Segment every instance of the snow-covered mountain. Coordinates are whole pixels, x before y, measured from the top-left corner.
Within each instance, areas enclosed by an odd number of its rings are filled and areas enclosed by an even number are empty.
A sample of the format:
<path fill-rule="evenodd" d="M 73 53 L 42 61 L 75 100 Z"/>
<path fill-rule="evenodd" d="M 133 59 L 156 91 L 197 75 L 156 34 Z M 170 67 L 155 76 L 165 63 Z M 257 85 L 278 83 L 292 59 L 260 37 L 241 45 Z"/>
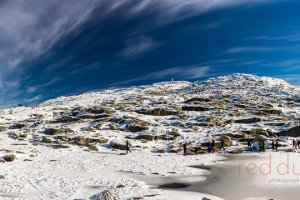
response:
<path fill-rule="evenodd" d="M 95 164 L 92 159 L 100 159 L 92 152 L 110 152 L 115 149 L 122 154 L 125 148 L 125 140 L 129 140 L 132 148 L 140 153 L 133 157 L 126 158 L 137 164 L 133 165 L 127 164 L 128 160 L 119 157 L 115 154 L 104 158 L 110 163 L 102 162 L 101 168 L 105 169 L 109 167 L 115 170 L 125 170 L 150 174 L 154 171 L 160 174 L 166 174 L 168 170 L 174 170 L 178 173 L 189 173 L 188 169 L 176 164 L 180 158 L 173 159 L 167 156 L 163 157 L 169 164 L 163 169 L 156 162 L 150 162 L 152 153 L 169 154 L 182 152 L 182 144 L 188 143 L 188 154 L 205 153 L 209 141 L 214 138 L 217 144 L 223 138 L 227 147 L 227 153 L 238 153 L 243 151 L 243 146 L 247 140 L 256 141 L 268 141 L 272 139 L 279 140 L 284 147 L 285 141 L 279 136 L 300 136 L 290 128 L 299 126 L 300 108 L 300 88 L 289 84 L 283 80 L 246 74 L 234 74 L 227 76 L 222 76 L 195 83 L 180 81 L 156 83 L 152 85 L 108 90 L 87 93 L 77 96 L 61 97 L 47 101 L 35 107 L 19 107 L 0 110 L 1 145 L 9 149 L 0 151 L 4 162 L 17 158 L 19 162 L 32 161 L 45 170 L 42 166 L 47 166 L 57 170 L 70 167 L 69 162 L 77 165 L 76 170 L 85 171 L 84 165 L 88 171 Z M 116 188 L 120 181 L 110 182 L 104 178 L 101 183 L 96 180 L 88 179 L 88 181 L 102 185 L 110 184 L 109 189 L 120 198 L 133 196 L 132 192 L 126 185 L 126 191 L 120 191 Z M 9 191 L 18 177 L 14 177 L 11 172 L 16 165 L 10 164 L 3 170 L 8 175 L 7 182 L 2 184 L 4 193 Z M 65 177 L 68 181 L 66 191 L 59 191 L 64 198 L 76 197 L 70 177 Z M 54 181 L 51 185 L 52 189 L 41 193 L 45 199 L 50 197 L 58 183 L 52 178 L 50 172 L 45 179 Z M 83 155 L 92 160 L 84 161 L 71 155 L 73 150 L 79 155 Z M 49 162 L 42 164 L 43 160 L 49 159 L 49 152 L 59 164 Z M 91 194 L 95 191 L 85 191 L 77 195 L 86 198 L 83 194 Z M 182 163 L 193 163 L 195 159 L 189 158 Z M 46 185 L 39 185 L 35 186 L 28 186 L 31 191 L 35 187 L 41 188 Z M 19 194 L 23 191 L 21 186 L 14 191 Z M 137 158 L 145 161 L 150 166 L 146 167 Z M 135 183 L 127 180 L 126 184 L 130 185 Z M 45 173 L 39 169 L 33 172 L 40 173 Z M 58 173 L 52 175 L 63 179 Z M 24 179 L 31 175 L 25 172 Z M 207 158 L 207 163 L 212 159 Z M 110 180 L 116 180 L 110 176 Z"/>

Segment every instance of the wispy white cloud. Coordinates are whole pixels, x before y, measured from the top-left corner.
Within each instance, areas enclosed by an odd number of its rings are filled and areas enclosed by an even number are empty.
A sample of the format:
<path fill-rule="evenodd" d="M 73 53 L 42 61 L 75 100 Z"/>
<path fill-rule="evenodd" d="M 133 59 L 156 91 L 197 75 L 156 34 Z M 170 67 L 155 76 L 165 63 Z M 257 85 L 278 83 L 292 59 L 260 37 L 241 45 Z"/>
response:
<path fill-rule="evenodd" d="M 151 38 L 143 36 L 139 37 L 134 37 L 134 38 L 127 41 L 126 40 L 127 46 L 127 47 L 122 50 L 120 54 L 123 57 L 127 57 L 125 58 L 136 56 L 141 54 L 151 49 L 155 48 L 157 45 Z"/>
<path fill-rule="evenodd" d="M 2 0 L 0 4 L 0 90 L 2 85 L 7 85 L 0 93 L 0 103 L 4 104 L 11 98 L 17 99 L 21 92 L 21 77 L 26 75 L 27 67 L 22 63 L 31 61 L 49 52 L 53 46 L 57 44 L 66 36 L 71 33 L 75 35 L 80 33 L 84 24 L 95 17 L 100 21 L 102 18 L 106 18 L 115 13 L 121 13 L 122 19 L 131 19 L 146 12 L 151 8 L 153 12 L 148 12 L 154 15 L 151 19 L 155 25 L 159 26 L 179 20 L 192 15 L 199 14 L 211 11 L 215 9 L 269 2 L 266 0 L 246 0 L 242 1 L 230 0 L 192 0 L 188 1 L 176 0 L 146 0 L 137 2 L 113 0 L 108 1 L 96 0 L 75 0 L 69 1 L 53 0 L 49 1 L 33 0 L 24 1 L 22 0 Z M 122 50 L 120 55 L 124 57 L 136 56 L 152 49 L 159 43 L 146 36 L 141 36 L 142 39 L 127 43 L 127 47 Z M 201 70 L 196 73 L 181 71 L 188 77 L 195 77 L 201 74 Z M 27 92 L 32 93 L 38 90 L 39 86 L 24 87 Z M 69 60 L 64 60 L 56 65 L 48 66 L 49 70 L 62 65 Z M 133 32 L 128 34 L 139 34 L 139 30 L 133 30 Z M 219 24 L 212 24 L 213 27 Z"/>
<path fill-rule="evenodd" d="M 236 53 L 253 52 L 268 52 L 277 51 L 280 49 L 276 48 L 261 46 L 240 46 L 242 47 L 237 47 L 231 48 L 226 50 L 225 53 Z"/>
<path fill-rule="evenodd" d="M 300 41 L 300 33 L 296 33 L 292 34 L 283 35 L 275 36 L 266 36 L 268 35 L 253 37 L 253 39 L 262 40 L 281 40 L 293 42 L 297 42 Z"/>

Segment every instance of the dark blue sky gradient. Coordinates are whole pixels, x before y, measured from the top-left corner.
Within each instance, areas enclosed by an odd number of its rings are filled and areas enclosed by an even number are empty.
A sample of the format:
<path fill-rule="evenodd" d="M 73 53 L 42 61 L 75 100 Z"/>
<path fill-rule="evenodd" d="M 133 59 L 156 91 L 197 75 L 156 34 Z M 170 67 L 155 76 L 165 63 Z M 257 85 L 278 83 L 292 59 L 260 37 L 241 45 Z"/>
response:
<path fill-rule="evenodd" d="M 190 5 L 181 5 L 179 0 L 178 5 L 181 10 L 175 11 L 163 6 L 157 0 L 147 4 L 141 11 L 134 14 L 129 14 L 136 4 L 133 0 L 112 11 L 108 11 L 116 1 L 111 2 L 93 5 L 93 9 L 81 24 L 63 34 L 50 45 L 46 41 L 41 54 L 29 59 L 24 59 L 17 65 L 18 71 L 8 71 L 4 79 L 7 81 L 18 80 L 18 86 L 10 88 L 19 91 L 16 95 L 9 95 L 0 99 L 0 103 L 4 106 L 20 103 L 34 104 L 58 96 L 76 94 L 86 91 L 115 87 L 148 84 L 159 81 L 178 80 L 187 80 L 192 81 L 205 79 L 212 76 L 223 75 L 239 72 L 282 78 L 293 84 L 300 84 L 299 72 L 300 66 L 300 12 L 300 1 L 261 1 L 235 5 L 236 0 L 225 6 L 220 6 L 202 11 L 200 6 L 196 8 Z M 49 24 L 57 22 L 50 20 Z"/>

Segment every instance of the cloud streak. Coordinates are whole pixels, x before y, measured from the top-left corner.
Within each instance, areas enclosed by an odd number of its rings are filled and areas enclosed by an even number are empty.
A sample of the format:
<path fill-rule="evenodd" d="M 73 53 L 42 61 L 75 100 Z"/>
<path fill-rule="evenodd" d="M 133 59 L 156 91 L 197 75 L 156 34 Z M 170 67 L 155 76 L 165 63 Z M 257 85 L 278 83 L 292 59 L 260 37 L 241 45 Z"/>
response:
<path fill-rule="evenodd" d="M 23 93 L 35 95 L 27 98 L 33 100 L 37 100 L 41 98 L 34 98 L 38 89 L 41 85 L 29 85 L 33 82 L 24 81 L 22 77 L 27 77 L 32 75 L 27 73 L 32 69 L 31 63 L 36 60 L 40 59 L 44 56 L 49 56 L 54 47 L 62 45 L 68 37 L 76 37 L 82 33 L 89 24 L 95 21 L 100 22 L 106 19 L 117 17 L 124 21 L 133 21 L 137 18 L 141 17 L 147 21 L 147 27 L 142 24 L 132 30 L 128 31 L 127 35 L 122 37 L 124 45 L 122 49 L 118 49 L 118 56 L 125 59 L 142 55 L 149 51 L 153 50 L 161 44 L 153 38 L 148 35 L 152 28 L 166 25 L 194 15 L 198 15 L 222 8 L 256 4 L 270 2 L 267 0 L 247 0 L 243 1 L 229 0 L 192 0 L 188 1 L 176 0 L 145 0 L 136 2 L 113 0 L 108 1 L 96 0 L 75 0 L 69 1 L 53 0 L 49 1 L 33 0 L 24 1 L 22 0 L 2 0 L 0 4 L 0 87 L 0 104 L 10 104 L 20 98 Z M 200 77 L 205 73 L 205 68 L 191 67 L 183 71 L 181 67 L 166 71 L 161 71 L 154 74 L 149 74 L 146 78 L 151 79 L 156 76 L 161 78 L 165 77 L 167 73 L 184 77 L 188 79 L 192 79 Z M 64 67 L 73 58 L 66 55 L 65 59 L 60 61 L 56 60 L 54 64 L 40 67 L 48 67 L 43 71 L 50 72 Z M 78 69 L 75 69 L 70 73 L 77 74 L 82 71 Z M 94 70 L 96 67 L 91 66 L 83 70 Z M 141 33 L 143 29 L 147 33 Z M 212 27 L 219 25 L 213 24 Z"/>

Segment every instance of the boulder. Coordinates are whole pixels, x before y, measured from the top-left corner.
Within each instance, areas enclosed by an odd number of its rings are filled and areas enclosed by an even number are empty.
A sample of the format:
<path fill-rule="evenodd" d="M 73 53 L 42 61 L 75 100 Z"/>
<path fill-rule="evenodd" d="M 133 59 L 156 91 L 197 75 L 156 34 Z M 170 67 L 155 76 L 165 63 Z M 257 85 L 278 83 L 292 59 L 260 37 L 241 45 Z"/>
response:
<path fill-rule="evenodd" d="M 7 128 L 5 126 L 1 125 L 0 126 L 0 132 L 7 130 Z"/>
<path fill-rule="evenodd" d="M 25 127 L 26 127 L 26 125 L 21 123 L 16 123 L 18 124 L 15 124 L 9 127 L 9 129 L 21 129 Z"/>
<path fill-rule="evenodd" d="M 180 109 L 175 110 L 171 110 L 166 108 L 153 108 L 155 109 L 148 110 L 144 112 L 142 110 L 142 114 L 157 116 L 164 116 L 173 115 L 177 115 L 182 113 L 182 110 Z"/>
<path fill-rule="evenodd" d="M 53 128 L 46 128 L 45 130 L 44 128 L 44 133 L 47 135 L 55 135 L 65 133 L 73 133 L 73 130 L 72 130 L 68 128 L 63 128 L 59 129 Z"/>
<path fill-rule="evenodd" d="M 52 145 L 50 146 L 54 149 L 63 149 L 71 147 L 70 146 L 59 144 L 54 144 L 56 145 Z"/>
<path fill-rule="evenodd" d="M 196 97 L 194 98 L 192 98 L 185 101 L 185 103 L 194 103 L 194 104 L 206 102 L 210 102 L 212 100 L 208 98 Z"/>
<path fill-rule="evenodd" d="M 246 137 L 246 134 L 244 133 L 225 133 L 227 134 L 223 134 L 231 138 L 237 139 L 241 139 Z"/>
<path fill-rule="evenodd" d="M 52 143 L 52 142 L 51 138 L 44 136 L 42 138 L 42 143 Z"/>
<path fill-rule="evenodd" d="M 183 106 L 182 109 L 184 111 L 200 111 L 198 112 L 204 111 L 208 111 L 211 109 L 206 107 L 200 106 Z"/>
<path fill-rule="evenodd" d="M 9 135 L 10 138 L 14 139 L 18 139 L 20 137 L 18 133 L 12 132 L 10 132 Z"/>
<path fill-rule="evenodd" d="M 255 111 L 255 114 L 262 115 L 277 115 L 282 114 L 282 111 L 281 110 L 271 109 L 261 109 L 263 110 L 259 110 Z"/>
<path fill-rule="evenodd" d="M 80 120 L 80 119 L 79 117 L 69 116 L 65 116 L 58 118 L 50 122 L 53 123 L 67 123 L 76 122 Z"/>
<path fill-rule="evenodd" d="M 254 123 L 260 122 L 263 120 L 260 118 L 254 117 L 252 118 L 248 118 L 235 120 L 235 123 L 249 124 Z"/>
<path fill-rule="evenodd" d="M 256 137 L 258 135 L 267 136 L 265 137 L 275 136 L 275 135 L 272 131 L 268 130 L 261 129 L 259 128 L 260 129 L 256 129 L 241 131 L 244 133 L 248 135 L 250 135 L 250 137 Z"/>
<path fill-rule="evenodd" d="M 68 142 L 72 140 L 70 137 L 59 135 L 58 135 L 54 137 L 57 141 L 58 140 L 65 142 Z"/>
<path fill-rule="evenodd" d="M 112 193 L 107 190 L 102 191 L 101 193 L 94 195 L 89 198 L 89 200 L 116 200 L 116 199 L 112 194 Z"/>
<path fill-rule="evenodd" d="M 150 124 L 149 123 L 139 119 L 131 117 L 126 116 L 124 117 L 126 121 L 124 122 L 128 123 L 126 125 L 126 129 L 131 132 L 138 132 L 143 131 L 148 129 Z"/>
<path fill-rule="evenodd" d="M 81 136 L 75 136 L 77 137 L 73 137 L 72 140 L 74 144 L 81 146 L 89 146 L 91 142 L 92 143 L 107 143 L 108 141 L 108 139 L 104 138 L 88 138 Z"/>
<path fill-rule="evenodd" d="M 300 135 L 300 126 L 297 126 L 293 127 L 284 132 L 282 132 L 282 135 L 285 135 L 291 137 L 299 137 Z"/>
<path fill-rule="evenodd" d="M 263 135 L 256 135 L 255 137 L 255 141 L 256 140 L 260 142 L 262 142 L 268 140 L 268 137 L 267 137 Z"/>
<path fill-rule="evenodd" d="M 172 147 L 169 151 L 169 153 L 178 153 L 183 151 L 183 148 L 181 147 Z"/>
<path fill-rule="evenodd" d="M 115 140 L 110 141 L 110 146 L 113 148 L 122 150 L 126 150 L 126 141 L 122 141 L 117 139 L 113 139 Z M 133 146 L 132 145 L 129 141 L 129 146 Z"/>
<path fill-rule="evenodd" d="M 135 138 L 135 139 L 144 140 L 153 141 L 154 139 L 154 135 L 150 134 L 141 134 L 136 137 Z"/>
<path fill-rule="evenodd" d="M 174 140 L 178 137 L 177 136 L 171 135 L 161 135 L 160 134 L 159 139 L 164 140 Z"/>
<path fill-rule="evenodd" d="M 165 150 L 163 149 L 158 149 L 158 153 L 165 153 Z"/>
<path fill-rule="evenodd" d="M 235 148 L 230 148 L 226 149 L 227 153 L 232 154 L 240 154 L 244 152 L 244 148 L 240 147 L 233 147 Z"/>
<path fill-rule="evenodd" d="M 6 155 L 2 158 L 7 162 L 11 162 L 15 160 L 16 160 L 16 156 L 12 154 L 10 155 Z"/>
<path fill-rule="evenodd" d="M 116 112 L 111 108 L 105 107 L 104 107 L 95 107 L 87 109 L 87 113 L 88 112 L 96 114 L 103 114 L 101 113 L 112 114 Z"/>
<path fill-rule="evenodd" d="M 89 145 L 87 146 L 89 150 L 97 152 L 99 151 L 97 147 L 94 145 Z"/>
<path fill-rule="evenodd" d="M 229 147 L 232 146 L 233 143 L 230 137 L 226 135 L 222 135 L 219 137 L 219 141 L 221 141 L 221 139 L 223 139 L 225 147 Z"/>

